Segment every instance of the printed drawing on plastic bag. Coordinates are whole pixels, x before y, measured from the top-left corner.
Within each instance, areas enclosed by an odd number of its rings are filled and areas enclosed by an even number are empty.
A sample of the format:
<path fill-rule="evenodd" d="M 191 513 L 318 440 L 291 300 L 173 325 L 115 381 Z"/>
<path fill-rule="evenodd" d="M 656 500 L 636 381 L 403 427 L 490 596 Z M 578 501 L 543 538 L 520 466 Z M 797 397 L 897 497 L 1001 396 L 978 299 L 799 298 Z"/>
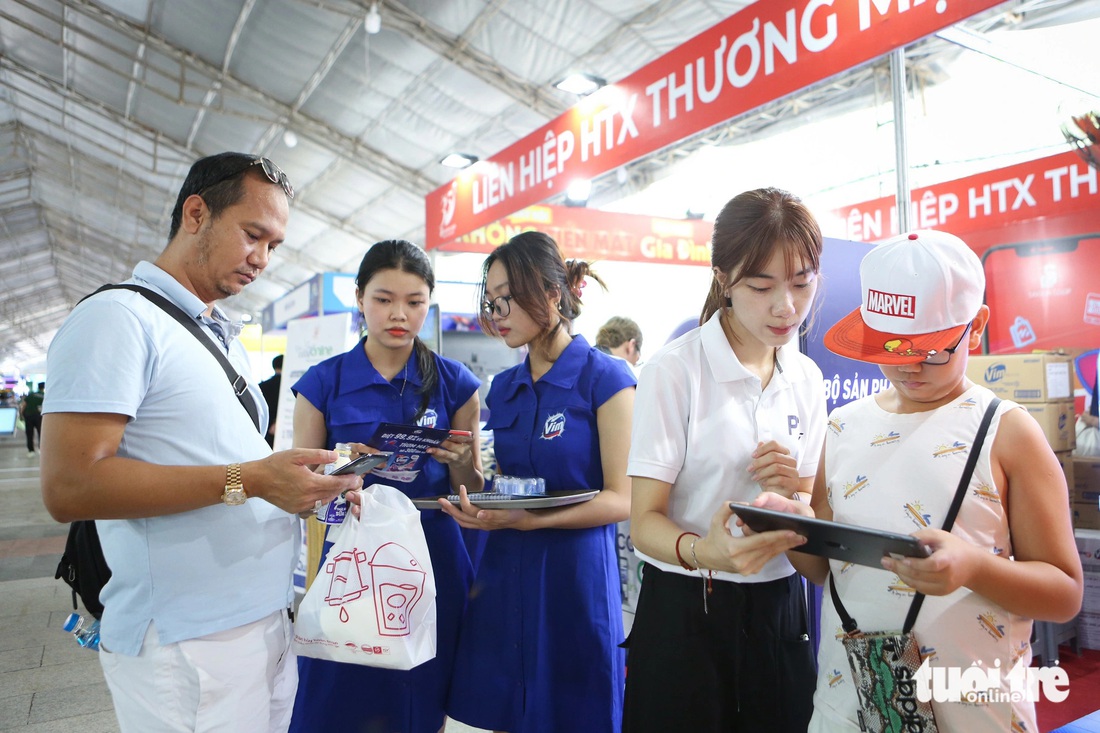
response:
<path fill-rule="evenodd" d="M 299 608 L 295 624 L 294 648 L 299 655 L 378 667 L 407 670 L 435 657 L 436 650 L 436 592 L 434 576 L 419 512 L 405 495 L 391 486 L 376 484 L 364 489 L 361 519 L 348 512 L 343 523 L 329 530 L 333 544 Z"/>

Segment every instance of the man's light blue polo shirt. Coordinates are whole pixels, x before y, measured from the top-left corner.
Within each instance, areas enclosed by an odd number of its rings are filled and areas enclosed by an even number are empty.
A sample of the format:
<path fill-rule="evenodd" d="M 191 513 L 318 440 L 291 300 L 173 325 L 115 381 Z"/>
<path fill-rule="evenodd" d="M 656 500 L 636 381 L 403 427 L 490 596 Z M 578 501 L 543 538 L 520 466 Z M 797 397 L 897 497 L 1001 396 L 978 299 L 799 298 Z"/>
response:
<path fill-rule="evenodd" d="M 236 397 L 226 375 L 212 354 L 181 324 L 137 292 L 113 289 L 89 298 L 76 307 L 58 331 L 49 348 L 47 366 L 50 386 L 42 412 L 115 413 L 130 417 L 117 455 L 163 465 L 224 465 L 267 457 L 271 450 Z M 237 627 L 289 606 L 293 599 L 292 575 L 300 546 L 299 519 L 256 497 L 239 507 L 216 505 L 173 515 L 133 520 L 97 520 L 97 527 L 112 577 L 100 595 L 105 607 L 101 630 L 102 643 L 110 652 L 138 655 L 149 621 L 155 621 L 160 642 L 171 643 Z M 129 281 L 161 293 L 200 322 L 205 305 L 167 273 L 149 262 L 140 262 Z M 230 340 L 227 353 L 238 373 L 250 377 L 248 355 L 239 341 Z M 248 384 L 266 425 L 266 406 L 255 383 Z M 171 485 L 147 486 L 149 492 L 172 492 Z M 204 325 L 215 345 L 226 346 Z M 228 321 L 216 307 L 215 320 Z M 44 459 L 64 461 L 64 455 Z"/>

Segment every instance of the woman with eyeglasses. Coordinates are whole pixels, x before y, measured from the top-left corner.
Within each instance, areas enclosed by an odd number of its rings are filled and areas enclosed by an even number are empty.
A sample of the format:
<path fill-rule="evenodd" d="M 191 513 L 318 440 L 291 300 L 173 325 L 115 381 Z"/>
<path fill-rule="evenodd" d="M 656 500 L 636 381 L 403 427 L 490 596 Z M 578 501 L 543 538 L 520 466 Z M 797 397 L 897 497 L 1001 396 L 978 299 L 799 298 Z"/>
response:
<path fill-rule="evenodd" d="M 429 452 L 434 460 L 426 461 L 414 481 L 402 483 L 380 479 L 414 498 L 453 493 L 461 484 L 479 491 L 483 485 L 478 446 L 480 407 L 477 378 L 462 363 L 433 354 L 417 336 L 425 321 L 435 278 L 425 251 L 408 241 L 394 240 L 375 243 L 363 257 L 356 279 L 356 300 L 365 325 L 365 337 L 349 351 L 313 366 L 295 384 L 294 445 L 333 448 L 337 442 L 348 443 L 357 452 L 375 452 L 365 444 L 382 422 L 467 431 L 469 436 L 454 435 Z M 437 733 L 445 724 L 444 706 L 451 675 L 458 628 L 474 572 L 460 529 L 438 511 L 425 511 L 420 514 L 436 580 L 438 632 L 436 658 L 407 671 L 389 670 L 299 656 L 299 684 L 290 730 L 302 733 L 317 731 L 379 731 L 387 733 Z M 349 492 L 352 503 L 358 503 L 357 492 Z M 368 473 L 363 483 L 375 483 Z"/>
<path fill-rule="evenodd" d="M 790 497 L 811 492 L 826 429 L 825 397 L 821 370 L 798 350 L 797 337 L 814 304 L 823 241 L 817 222 L 803 204 L 789 193 L 769 188 L 745 192 L 728 201 L 715 220 L 711 244 L 713 277 L 698 327 L 669 343 L 649 359 L 640 378 L 628 470 L 632 478 L 631 539 L 643 565 L 643 578 L 630 637 L 623 731 L 628 733 L 804 731 L 810 717 L 815 675 L 802 582 L 783 553 L 804 541 L 792 532 L 770 532 L 744 537 L 727 504 L 753 501 L 769 491 Z"/>
<path fill-rule="evenodd" d="M 481 326 L 513 348 L 528 348 L 524 362 L 495 376 L 487 400 L 500 474 L 544 478 L 546 490 L 599 489 L 599 493 L 586 503 L 541 510 L 480 510 L 464 496 L 457 505 L 442 501 L 444 511 L 463 527 L 490 530 L 462 626 L 447 713 L 472 726 L 511 733 L 619 733 L 624 669 L 620 584 L 615 543 L 617 523 L 629 515 L 630 489 L 626 473 L 635 380 L 624 362 L 598 350 L 570 332 L 573 319 L 579 314 L 586 275 L 603 285 L 584 261 L 564 260 L 555 241 L 544 233 L 525 231 L 496 249 L 483 264 Z"/>

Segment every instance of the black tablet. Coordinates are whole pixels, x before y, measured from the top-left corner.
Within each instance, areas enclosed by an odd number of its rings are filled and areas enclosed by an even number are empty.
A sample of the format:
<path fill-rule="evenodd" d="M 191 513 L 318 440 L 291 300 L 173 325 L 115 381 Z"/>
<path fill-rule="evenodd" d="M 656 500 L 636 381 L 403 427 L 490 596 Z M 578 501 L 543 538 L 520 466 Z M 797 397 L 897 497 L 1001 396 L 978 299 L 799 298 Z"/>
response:
<path fill-rule="evenodd" d="M 880 560 L 885 555 L 897 555 L 921 558 L 929 556 L 928 548 L 913 536 L 883 531 L 866 527 L 805 517 L 800 515 L 755 507 L 731 502 L 729 507 L 748 527 L 757 532 L 776 530 L 791 530 L 807 538 L 807 542 L 794 550 L 868 566 L 881 568 Z"/>
<path fill-rule="evenodd" d="M 567 490 L 537 494 L 507 494 L 492 492 L 484 492 L 468 493 L 470 503 L 482 509 L 533 509 L 558 507 L 587 501 L 595 497 L 600 492 L 597 490 Z M 414 506 L 420 509 L 441 509 L 437 499 L 444 498 L 457 505 L 460 499 L 458 494 L 445 495 L 412 499 Z"/>
<path fill-rule="evenodd" d="M 386 452 L 380 453 L 364 454 L 345 464 L 334 470 L 331 475 L 343 475 L 353 473 L 360 476 L 386 463 L 392 454 Z"/>

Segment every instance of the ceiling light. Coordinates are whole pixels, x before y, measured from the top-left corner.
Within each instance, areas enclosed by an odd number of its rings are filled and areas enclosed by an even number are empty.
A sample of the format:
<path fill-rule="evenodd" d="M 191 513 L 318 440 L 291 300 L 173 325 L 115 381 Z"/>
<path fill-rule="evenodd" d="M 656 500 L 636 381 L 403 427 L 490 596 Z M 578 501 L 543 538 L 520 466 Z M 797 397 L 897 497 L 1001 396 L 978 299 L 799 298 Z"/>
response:
<path fill-rule="evenodd" d="M 371 35 L 379 33 L 381 29 L 381 16 L 379 12 L 377 2 L 371 4 L 371 6 L 365 18 L 364 25 L 366 32 Z"/>
<path fill-rule="evenodd" d="M 297 136 L 293 131 L 288 129 L 284 132 L 283 137 L 283 142 L 287 148 L 294 148 L 298 144 L 298 140 Z"/>
<path fill-rule="evenodd" d="M 465 168 L 477 162 L 480 159 L 475 155 L 464 153 L 453 152 L 448 154 L 440 160 L 441 164 L 448 167 L 460 169 Z"/>
<path fill-rule="evenodd" d="M 606 80 L 592 74 L 584 73 L 573 73 L 553 85 L 563 91 L 569 92 L 580 96 L 584 96 L 592 93 L 606 85 Z"/>
<path fill-rule="evenodd" d="M 591 180 L 587 179 L 576 179 L 569 184 L 566 193 L 566 203 L 571 206 L 585 206 L 590 196 L 592 187 Z"/>

